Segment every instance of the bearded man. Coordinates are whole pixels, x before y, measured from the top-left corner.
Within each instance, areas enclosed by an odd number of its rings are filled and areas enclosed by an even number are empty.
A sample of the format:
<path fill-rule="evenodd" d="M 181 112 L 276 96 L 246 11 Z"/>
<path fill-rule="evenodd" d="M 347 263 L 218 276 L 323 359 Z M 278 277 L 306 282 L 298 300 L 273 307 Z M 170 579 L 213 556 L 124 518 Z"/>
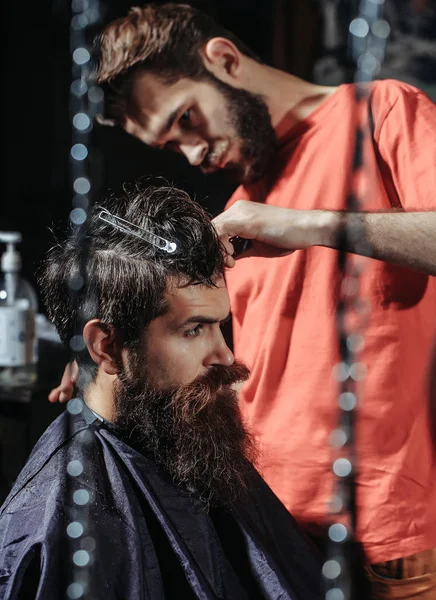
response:
<path fill-rule="evenodd" d="M 235 362 L 219 327 L 229 316 L 229 299 L 224 281 L 225 251 L 207 214 L 182 191 L 172 188 L 134 187 L 122 197 L 112 198 L 94 208 L 85 225 L 51 250 L 40 278 L 47 311 L 63 340 L 77 349 L 80 394 L 41 437 L 2 508 L 0 520 L 0 599 L 104 597 L 128 600 L 171 598 L 277 599 L 308 600 L 320 598 L 320 570 L 317 552 L 254 468 L 255 445 L 241 418 L 234 384 L 248 378 L 248 368 Z"/>

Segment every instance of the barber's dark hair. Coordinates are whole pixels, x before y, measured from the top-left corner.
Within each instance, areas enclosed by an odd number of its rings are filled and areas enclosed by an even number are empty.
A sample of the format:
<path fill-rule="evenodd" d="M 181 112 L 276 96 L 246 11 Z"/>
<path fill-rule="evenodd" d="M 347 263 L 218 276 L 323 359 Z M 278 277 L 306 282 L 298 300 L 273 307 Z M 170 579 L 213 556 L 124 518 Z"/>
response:
<path fill-rule="evenodd" d="M 126 16 L 109 23 L 95 39 L 94 48 L 94 55 L 97 65 L 95 79 L 105 90 L 105 112 L 104 117 L 119 125 L 123 124 L 126 102 L 129 96 L 131 81 L 138 72 L 146 71 L 155 73 L 170 83 L 185 77 L 198 80 L 214 78 L 204 66 L 200 51 L 209 40 L 215 37 L 222 37 L 232 41 L 241 52 L 260 62 L 259 58 L 242 42 L 232 33 L 217 23 L 208 15 L 200 10 L 185 4 L 166 3 L 162 4 L 152 3 L 142 7 L 132 7 Z"/>
<path fill-rule="evenodd" d="M 209 216 L 201 206 L 190 198 L 187 193 L 173 187 L 159 187 L 136 184 L 125 188 L 123 194 L 110 197 L 94 207 L 84 225 L 71 231 L 67 239 L 52 248 L 40 272 L 39 282 L 48 317 L 55 325 L 62 341 L 68 345 L 75 334 L 81 334 L 80 327 L 93 318 L 100 319 L 106 324 L 114 327 L 126 348 L 137 350 L 143 333 L 150 322 L 166 312 L 165 292 L 170 285 L 200 284 L 211 287 L 224 272 L 223 249 Z M 112 214 L 177 244 L 177 251 L 170 254 L 139 238 L 124 232 L 102 220 L 99 215 L 104 208 Z M 79 364 L 88 373 L 83 382 L 95 376 L 97 369 L 86 349 L 75 356 Z"/>

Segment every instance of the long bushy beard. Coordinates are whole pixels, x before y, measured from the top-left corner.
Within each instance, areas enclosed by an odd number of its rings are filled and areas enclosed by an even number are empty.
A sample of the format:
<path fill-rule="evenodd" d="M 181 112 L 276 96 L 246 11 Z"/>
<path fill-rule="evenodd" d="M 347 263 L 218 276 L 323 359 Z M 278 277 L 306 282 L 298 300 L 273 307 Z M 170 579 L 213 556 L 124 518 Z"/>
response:
<path fill-rule="evenodd" d="M 170 391 L 160 392 L 153 389 L 147 381 L 137 382 L 146 379 L 122 372 L 116 385 L 115 394 L 116 424 L 128 437 L 130 442 L 153 461 L 170 476 L 174 483 L 202 500 L 208 507 L 232 504 L 242 497 L 246 490 L 256 455 L 254 443 L 243 423 L 239 409 L 237 395 L 230 385 L 248 378 L 249 371 L 244 365 L 236 363 L 230 367 L 218 366 L 210 367 L 207 373 L 189 384 Z"/>

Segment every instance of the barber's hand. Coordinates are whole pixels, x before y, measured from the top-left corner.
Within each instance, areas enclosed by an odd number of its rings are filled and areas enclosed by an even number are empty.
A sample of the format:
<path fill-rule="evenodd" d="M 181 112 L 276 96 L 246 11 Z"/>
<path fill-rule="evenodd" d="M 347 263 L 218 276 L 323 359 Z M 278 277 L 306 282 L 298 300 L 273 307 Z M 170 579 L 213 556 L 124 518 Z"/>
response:
<path fill-rule="evenodd" d="M 244 200 L 238 200 L 230 208 L 219 215 L 212 221 L 229 254 L 228 266 L 234 266 L 234 259 L 230 260 L 232 249 L 229 239 L 236 236 L 258 242 L 256 249 L 266 256 L 277 256 L 291 253 L 295 250 L 308 248 L 315 245 L 327 245 L 330 230 L 337 218 L 334 212 L 314 210 L 297 210 L 272 206 Z"/>
<path fill-rule="evenodd" d="M 213 221 L 214 226 L 223 242 L 229 244 L 229 251 L 231 245 L 228 241 L 231 237 L 238 236 L 248 240 L 252 240 L 284 250 L 295 250 L 295 246 L 289 247 L 289 240 L 285 239 L 286 225 L 289 227 L 289 222 L 293 212 L 301 212 L 281 208 L 244 200 L 237 200 L 231 207 L 216 217 Z M 303 240 L 298 241 L 301 244 Z"/>
<path fill-rule="evenodd" d="M 66 365 L 60 384 L 49 393 L 48 400 L 53 403 L 57 402 L 64 403 L 68 401 L 73 397 L 74 391 L 74 387 L 78 377 L 78 366 L 75 360 Z"/>

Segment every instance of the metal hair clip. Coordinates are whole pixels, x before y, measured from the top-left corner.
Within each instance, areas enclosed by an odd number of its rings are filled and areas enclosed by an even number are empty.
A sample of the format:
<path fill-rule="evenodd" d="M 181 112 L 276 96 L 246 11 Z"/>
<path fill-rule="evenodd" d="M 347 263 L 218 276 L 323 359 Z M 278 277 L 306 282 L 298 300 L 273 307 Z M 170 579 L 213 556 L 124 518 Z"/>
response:
<path fill-rule="evenodd" d="M 177 245 L 175 242 L 171 242 L 163 238 L 132 223 L 112 214 L 105 209 L 99 213 L 98 218 L 111 225 L 117 229 L 131 235 L 139 238 L 149 243 L 159 249 L 171 254 L 177 250 Z"/>

